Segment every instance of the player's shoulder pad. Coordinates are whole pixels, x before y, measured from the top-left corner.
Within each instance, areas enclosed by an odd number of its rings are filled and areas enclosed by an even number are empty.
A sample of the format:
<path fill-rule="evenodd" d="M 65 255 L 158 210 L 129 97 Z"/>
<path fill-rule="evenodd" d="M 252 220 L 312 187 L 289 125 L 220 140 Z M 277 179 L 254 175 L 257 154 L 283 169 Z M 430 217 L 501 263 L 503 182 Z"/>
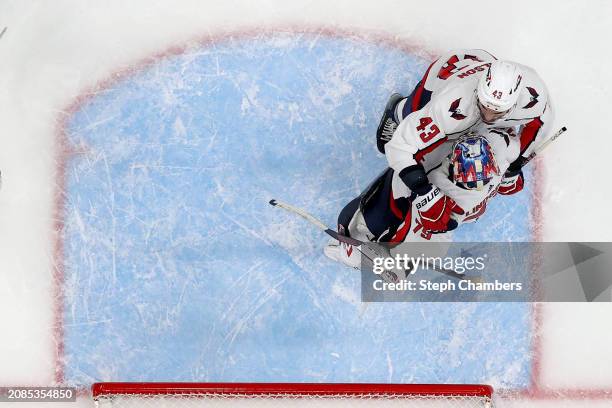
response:
<path fill-rule="evenodd" d="M 515 120 L 532 119 L 541 116 L 546 110 L 550 108 L 549 92 L 545 84 L 537 72 L 533 68 L 519 64 L 515 64 L 520 67 L 522 72 L 521 89 L 518 101 L 516 107 L 509 118 Z"/>
<path fill-rule="evenodd" d="M 455 133 L 462 132 L 475 124 L 479 119 L 479 113 L 476 106 L 474 81 L 450 83 L 439 93 L 433 97 L 429 103 L 433 112 L 443 131 L 447 135 L 451 135 Z"/>
<path fill-rule="evenodd" d="M 485 136 L 491 147 L 500 167 L 503 167 L 504 172 L 510 164 L 520 155 L 520 139 L 516 134 L 514 127 L 504 128 L 496 127 L 498 128 L 489 128 Z"/>

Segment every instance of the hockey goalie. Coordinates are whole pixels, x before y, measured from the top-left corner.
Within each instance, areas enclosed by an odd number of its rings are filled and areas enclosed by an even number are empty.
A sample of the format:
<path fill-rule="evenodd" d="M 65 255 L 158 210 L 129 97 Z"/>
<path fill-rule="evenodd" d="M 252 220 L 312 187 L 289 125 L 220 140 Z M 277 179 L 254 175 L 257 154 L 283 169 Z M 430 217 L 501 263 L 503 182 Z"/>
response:
<path fill-rule="evenodd" d="M 397 172 L 389 168 L 376 178 L 364 192 L 346 205 L 338 216 L 338 229 L 341 234 L 366 242 L 400 243 L 430 240 L 433 234 L 442 234 L 453 230 L 461 224 L 476 221 L 485 213 L 488 201 L 499 194 L 507 195 L 519 192 L 523 186 L 523 176 L 521 172 L 511 175 L 506 172 L 520 154 L 520 142 L 512 134 L 512 130 L 492 129 L 482 133 L 471 133 L 436 150 L 432 155 L 444 155 L 437 160 L 431 156 L 429 162 L 439 163 L 431 168 L 426 168 L 430 186 L 426 194 L 419 194 L 406 186 Z M 325 255 L 354 268 L 360 267 L 360 253 L 347 244 L 332 239 L 325 248 Z"/>

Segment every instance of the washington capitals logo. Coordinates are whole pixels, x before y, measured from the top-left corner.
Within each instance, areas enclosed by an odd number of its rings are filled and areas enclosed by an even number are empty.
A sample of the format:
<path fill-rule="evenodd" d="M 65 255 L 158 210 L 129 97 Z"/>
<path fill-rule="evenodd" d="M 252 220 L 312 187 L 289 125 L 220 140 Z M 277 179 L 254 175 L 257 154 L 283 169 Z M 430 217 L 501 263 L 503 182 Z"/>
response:
<path fill-rule="evenodd" d="M 535 89 L 531 87 L 526 87 L 526 88 L 529 92 L 531 96 L 531 100 L 522 108 L 524 109 L 528 109 L 532 107 L 538 103 L 538 99 L 539 95 Z"/>
<path fill-rule="evenodd" d="M 462 120 L 466 118 L 466 116 L 462 114 L 461 115 L 461 110 L 459 108 L 461 97 L 453 102 L 452 103 L 450 107 L 449 112 L 451 112 L 451 117 L 457 120 Z"/>
<path fill-rule="evenodd" d="M 490 129 L 489 131 L 492 133 L 494 133 L 504 138 L 504 140 L 506 144 L 506 146 L 509 146 L 510 145 L 510 141 L 509 132 L 495 129 Z"/>

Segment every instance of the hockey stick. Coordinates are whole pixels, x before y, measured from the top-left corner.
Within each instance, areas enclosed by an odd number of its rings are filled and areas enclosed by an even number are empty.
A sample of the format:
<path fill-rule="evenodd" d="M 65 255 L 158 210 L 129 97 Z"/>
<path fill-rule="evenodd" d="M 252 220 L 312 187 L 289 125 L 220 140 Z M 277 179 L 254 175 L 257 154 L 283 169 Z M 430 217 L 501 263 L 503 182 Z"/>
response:
<path fill-rule="evenodd" d="M 373 256 L 370 255 L 364 252 L 365 247 L 372 251 L 377 257 L 387 257 L 391 254 L 380 254 L 364 242 L 353 238 L 342 235 L 326 226 L 323 222 L 313 216 L 304 210 L 283 202 L 273 199 L 268 202 L 273 206 L 282 208 L 299 216 L 305 219 L 338 241 L 352 245 L 363 255 L 372 262 L 374 262 Z M 426 268 L 426 269 L 433 271 L 462 280 L 467 280 L 474 279 L 474 277 L 468 277 L 451 270 L 445 269 Z M 387 271 L 385 272 L 395 273 L 391 271 Z M 406 271 L 407 275 L 410 271 Z"/>
<path fill-rule="evenodd" d="M 351 245 L 358 246 L 362 245 L 364 242 L 342 235 L 335 231 L 329 228 L 322 222 L 310 214 L 305 211 L 301 209 L 286 203 L 273 199 L 268 202 L 273 206 L 282 208 L 299 216 L 305 219 L 338 241 L 346 243 Z"/>
<path fill-rule="evenodd" d="M 340 234 L 328 227 L 321 221 L 304 210 L 283 202 L 273 199 L 269 201 L 272 206 L 282 208 L 305 219 L 327 234 L 340 242 L 343 242 L 353 246 L 356 249 L 373 264 L 374 262 L 374 257 L 387 257 L 377 252 L 369 246 L 365 245 L 365 242 Z M 383 279 L 392 282 L 396 280 L 392 277 L 398 278 L 395 273 L 391 271 L 385 270 L 381 275 Z M 373 255 L 366 253 L 366 249 L 373 252 Z"/>
<path fill-rule="evenodd" d="M 1 32 L 0 30 L 0 39 L 1 39 L 7 30 L 8 27 L 5 26 L 2 30 Z"/>
<path fill-rule="evenodd" d="M 564 126 L 560 129 L 544 142 L 543 143 L 538 149 L 533 152 L 523 161 L 522 166 L 526 165 L 526 164 L 539 154 L 541 154 L 543 150 L 567 130 L 568 129 Z"/>

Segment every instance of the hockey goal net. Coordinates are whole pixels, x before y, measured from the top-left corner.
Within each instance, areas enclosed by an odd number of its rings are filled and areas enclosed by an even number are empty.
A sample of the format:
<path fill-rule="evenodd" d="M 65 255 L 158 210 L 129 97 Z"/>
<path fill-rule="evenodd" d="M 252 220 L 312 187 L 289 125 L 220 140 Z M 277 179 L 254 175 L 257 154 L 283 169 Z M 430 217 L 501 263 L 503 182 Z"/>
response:
<path fill-rule="evenodd" d="M 92 386 L 92 393 L 98 407 L 140 408 L 145 407 L 167 408 L 192 407 L 280 408 L 375 407 L 442 408 L 490 408 L 493 389 L 487 385 L 416 384 L 355 384 L 261 383 L 97 383 Z"/>

